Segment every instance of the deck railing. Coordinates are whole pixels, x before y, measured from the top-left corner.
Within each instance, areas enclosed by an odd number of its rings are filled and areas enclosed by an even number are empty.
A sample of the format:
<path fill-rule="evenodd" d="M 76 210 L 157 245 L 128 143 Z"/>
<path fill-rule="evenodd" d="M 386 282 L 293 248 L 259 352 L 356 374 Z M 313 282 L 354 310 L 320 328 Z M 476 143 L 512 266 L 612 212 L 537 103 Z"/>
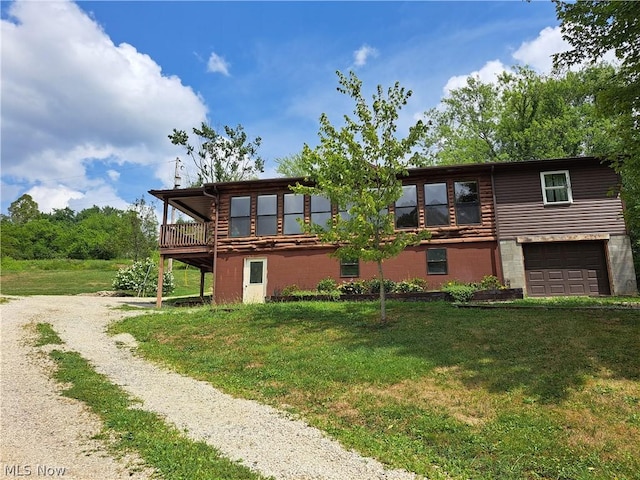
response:
<path fill-rule="evenodd" d="M 168 248 L 173 247 L 184 247 L 203 246 L 207 245 L 208 237 L 208 223 L 183 223 L 179 224 L 169 224 L 161 226 L 160 235 L 160 247 Z"/>

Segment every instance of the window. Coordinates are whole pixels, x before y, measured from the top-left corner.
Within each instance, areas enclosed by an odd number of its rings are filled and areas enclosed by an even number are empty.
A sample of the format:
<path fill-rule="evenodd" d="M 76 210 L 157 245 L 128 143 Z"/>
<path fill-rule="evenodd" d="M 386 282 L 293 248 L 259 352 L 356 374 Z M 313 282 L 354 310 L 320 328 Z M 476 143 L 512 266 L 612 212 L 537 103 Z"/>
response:
<path fill-rule="evenodd" d="M 340 216 L 340 217 L 343 221 L 347 221 L 351 219 L 351 216 L 349 212 L 350 210 L 353 206 L 353 204 L 349 203 L 342 210 L 339 206 L 338 208 L 338 212 Z"/>
<path fill-rule="evenodd" d="M 479 194 L 477 181 L 468 181 L 466 182 L 455 182 L 454 187 L 456 214 L 456 222 L 458 225 L 469 224 L 477 224 L 481 223 Z"/>
<path fill-rule="evenodd" d="M 260 260 L 261 261 L 250 261 L 250 267 L 249 284 L 259 284 L 263 283 L 264 261 Z"/>
<path fill-rule="evenodd" d="M 359 259 L 347 259 L 340 261 L 340 277 L 359 277 Z"/>
<path fill-rule="evenodd" d="M 543 196 L 544 205 L 563 204 L 568 204 L 573 202 L 569 174 L 567 170 L 562 171 L 542 172 L 540 173 Z"/>
<path fill-rule="evenodd" d="M 407 185 L 402 187 L 402 196 L 395 202 L 395 214 L 396 228 L 414 228 L 418 226 L 416 185 Z"/>
<path fill-rule="evenodd" d="M 433 248 L 427 250 L 427 273 L 437 275 L 445 275 L 448 273 L 447 258 L 447 253 L 445 248 Z"/>
<path fill-rule="evenodd" d="M 230 220 L 230 237 L 242 237 L 250 235 L 250 219 L 251 201 L 249 196 L 242 197 L 231 197 Z"/>
<path fill-rule="evenodd" d="M 257 198 L 257 216 L 256 235 L 260 236 L 273 235 L 277 235 L 277 195 L 259 195 Z"/>
<path fill-rule="evenodd" d="M 425 206 L 426 226 L 435 226 L 450 225 L 447 187 L 447 183 L 435 183 L 433 184 L 425 184 L 424 188 L 425 194 Z"/>
<path fill-rule="evenodd" d="M 325 197 L 313 195 L 311 198 L 311 223 L 318 225 L 322 227 L 326 227 L 331 219 L 331 204 L 329 200 Z"/>
<path fill-rule="evenodd" d="M 284 194 L 284 233 L 285 235 L 302 233 L 302 229 L 297 220 L 304 218 L 304 196 L 297 194 Z"/>

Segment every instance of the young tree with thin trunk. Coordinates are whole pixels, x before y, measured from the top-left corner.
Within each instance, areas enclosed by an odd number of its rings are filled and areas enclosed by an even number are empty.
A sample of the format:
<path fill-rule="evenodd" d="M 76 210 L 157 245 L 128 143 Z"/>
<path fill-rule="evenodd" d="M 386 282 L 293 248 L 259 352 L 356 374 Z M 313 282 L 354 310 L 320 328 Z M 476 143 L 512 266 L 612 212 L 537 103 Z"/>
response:
<path fill-rule="evenodd" d="M 334 255 L 343 260 L 358 259 L 377 263 L 380 285 L 381 323 L 387 322 L 383 264 L 384 260 L 396 256 L 407 247 L 428 238 L 428 232 L 417 233 L 399 232 L 395 230 L 394 215 L 387 209 L 402 196 L 402 177 L 408 174 L 407 170 L 416 160 L 414 149 L 427 128 L 422 121 L 416 121 L 405 138 L 396 138 L 398 114 L 411 96 L 411 91 L 403 88 L 397 83 L 385 91 L 379 85 L 369 105 L 362 94 L 362 83 L 352 71 L 347 75 L 337 72 L 339 79 L 338 91 L 351 97 L 355 103 L 354 118 L 344 115 L 345 125 L 339 129 L 333 126 L 325 113 L 320 116 L 320 144 L 314 149 L 304 145 L 301 161 L 304 171 L 311 172 L 308 176 L 311 186 L 297 185 L 290 188 L 296 193 L 321 196 L 330 200 L 342 213 L 337 215 L 326 225 L 305 225 L 306 231 L 317 234 L 320 240 L 338 246 Z"/>

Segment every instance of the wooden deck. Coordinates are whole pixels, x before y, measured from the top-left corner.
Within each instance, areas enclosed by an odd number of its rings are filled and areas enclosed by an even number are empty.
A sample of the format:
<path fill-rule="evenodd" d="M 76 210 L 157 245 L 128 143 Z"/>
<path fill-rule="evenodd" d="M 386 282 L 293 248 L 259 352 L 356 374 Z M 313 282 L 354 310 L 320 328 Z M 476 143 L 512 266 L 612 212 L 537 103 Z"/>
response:
<path fill-rule="evenodd" d="M 171 258 L 196 267 L 205 271 L 212 271 L 213 267 L 212 263 L 213 247 L 209 245 L 213 232 L 213 223 L 193 222 L 195 223 L 166 224 L 161 226 L 159 239 L 160 253 L 167 258 Z"/>

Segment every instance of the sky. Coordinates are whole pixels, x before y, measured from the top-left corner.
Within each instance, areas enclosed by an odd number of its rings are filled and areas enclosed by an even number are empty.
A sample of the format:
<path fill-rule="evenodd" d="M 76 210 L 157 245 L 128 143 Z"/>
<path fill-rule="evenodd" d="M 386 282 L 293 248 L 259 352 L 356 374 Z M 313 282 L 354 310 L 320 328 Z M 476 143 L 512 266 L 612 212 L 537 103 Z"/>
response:
<path fill-rule="evenodd" d="M 451 89 L 462 86 L 470 74 L 487 81 L 516 65 L 527 65 L 544 74 L 551 70 L 551 55 L 569 47 L 562 40 L 553 4 L 546 1 L 303 2 L 125 1 L 72 2 L 65 0 L 33 1 L 1 1 L 1 103 L 0 107 L 1 213 L 25 192 L 32 196 L 43 212 L 69 207 L 77 212 L 95 205 L 124 209 L 141 197 L 150 202 L 149 189 L 173 188 L 176 156 L 181 158 L 183 186 L 195 178 L 193 164 L 181 147 L 172 145 L 168 137 L 174 128 L 190 132 L 204 121 L 215 128 L 242 125 L 250 138 L 261 137 L 260 155 L 266 163 L 262 178 L 276 177 L 276 159 L 300 152 L 305 143 L 312 147 L 318 143 L 319 116 L 324 112 L 336 126 L 345 114 L 352 115 L 353 101 L 338 92 L 336 71 L 357 73 L 368 99 L 379 84 L 386 88 L 397 82 L 414 92 L 399 121 L 400 136 Z"/>

